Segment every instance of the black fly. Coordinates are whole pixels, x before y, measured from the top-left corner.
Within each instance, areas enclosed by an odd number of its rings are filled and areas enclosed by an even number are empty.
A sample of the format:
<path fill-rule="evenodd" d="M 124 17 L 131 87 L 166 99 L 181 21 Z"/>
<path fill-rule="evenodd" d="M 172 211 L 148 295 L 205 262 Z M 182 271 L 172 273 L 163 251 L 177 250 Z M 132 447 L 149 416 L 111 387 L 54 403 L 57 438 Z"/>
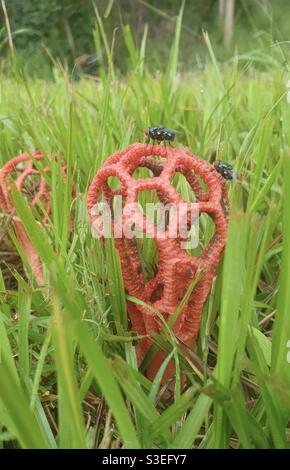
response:
<path fill-rule="evenodd" d="M 224 179 L 228 180 L 232 180 L 236 181 L 238 179 L 238 175 L 235 171 L 232 165 L 224 161 L 220 160 L 216 160 L 213 164 L 214 168 Z"/>
<path fill-rule="evenodd" d="M 151 140 L 160 142 L 164 141 L 172 142 L 175 138 L 176 133 L 172 129 L 159 125 L 160 126 L 155 126 L 147 128 L 144 132 L 145 136 L 148 140 L 148 142 Z"/>

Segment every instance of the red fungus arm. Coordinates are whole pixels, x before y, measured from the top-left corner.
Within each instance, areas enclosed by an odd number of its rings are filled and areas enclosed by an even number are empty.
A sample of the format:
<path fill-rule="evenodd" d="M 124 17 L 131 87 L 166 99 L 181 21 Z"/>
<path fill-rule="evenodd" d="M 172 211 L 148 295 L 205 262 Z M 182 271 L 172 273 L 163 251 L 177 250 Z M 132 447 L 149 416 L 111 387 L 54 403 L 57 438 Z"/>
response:
<path fill-rule="evenodd" d="M 7 215 L 14 215 L 15 209 L 10 195 L 11 191 L 11 181 L 13 181 L 18 190 L 25 195 L 30 205 L 34 206 L 41 201 L 47 214 L 50 214 L 51 203 L 50 198 L 50 189 L 43 175 L 35 165 L 35 161 L 42 161 L 43 157 L 39 151 L 34 151 L 32 154 L 24 153 L 9 160 L 0 170 L 0 210 Z M 18 240 L 21 245 L 31 267 L 34 277 L 39 285 L 43 284 L 43 268 L 42 263 L 34 247 L 29 238 L 21 221 L 17 220 L 13 217 L 12 222 Z M 66 171 L 64 162 L 62 165 L 62 176 L 64 180 Z M 51 170 L 47 166 L 43 168 L 43 173 L 47 173 Z M 41 220 L 46 223 L 45 217 Z M 38 181 L 34 180 L 38 177 Z"/>

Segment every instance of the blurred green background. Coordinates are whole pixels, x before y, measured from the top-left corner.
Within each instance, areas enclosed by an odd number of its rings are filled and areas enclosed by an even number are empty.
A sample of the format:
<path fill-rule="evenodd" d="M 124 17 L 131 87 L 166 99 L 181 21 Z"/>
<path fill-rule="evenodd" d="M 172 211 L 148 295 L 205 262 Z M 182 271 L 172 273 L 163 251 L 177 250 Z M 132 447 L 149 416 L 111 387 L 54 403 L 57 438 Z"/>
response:
<path fill-rule="evenodd" d="M 183 2 L 175 0 L 106 0 L 61 0 L 6 0 L 7 17 L 10 23 L 14 48 L 17 52 L 17 63 L 31 76 L 46 78 L 51 76 L 53 60 L 57 60 L 77 77 L 82 74 L 98 75 L 98 66 L 101 58 L 96 53 L 96 8 L 102 18 L 107 36 L 110 40 L 114 51 L 114 65 L 122 73 L 126 72 L 129 60 L 122 28 L 128 25 L 139 48 L 145 30 L 148 26 L 147 57 L 147 65 L 152 71 L 160 69 L 167 63 L 175 25 L 175 19 Z M 290 10 L 290 2 L 286 0 L 186 0 L 185 5 L 180 48 L 180 70 L 187 70 L 195 66 L 202 67 L 206 53 L 206 48 L 201 31 L 208 30 L 218 61 L 228 61 L 235 52 L 247 60 L 252 59 L 256 67 L 260 68 L 265 66 L 267 55 L 274 43 L 286 41 Z M 0 68 L 8 71 L 7 62 L 10 56 L 7 28 L 2 6 L 1 11 L 0 48 Z M 248 56 L 249 50 L 253 56 Z"/>

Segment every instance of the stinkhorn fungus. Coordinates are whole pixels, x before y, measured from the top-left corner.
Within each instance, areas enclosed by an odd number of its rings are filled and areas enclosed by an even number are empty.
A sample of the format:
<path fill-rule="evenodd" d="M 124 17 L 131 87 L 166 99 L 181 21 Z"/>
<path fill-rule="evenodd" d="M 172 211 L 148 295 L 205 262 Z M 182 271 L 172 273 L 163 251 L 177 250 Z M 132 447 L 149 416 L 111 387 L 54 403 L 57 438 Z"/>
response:
<path fill-rule="evenodd" d="M 32 270 L 33 275 L 39 285 L 43 284 L 43 266 L 35 248 L 30 240 L 20 219 L 16 218 L 16 213 L 11 196 L 12 182 L 13 180 L 17 189 L 27 198 L 28 202 L 31 206 L 35 206 L 38 202 L 42 203 L 45 213 L 50 214 L 51 203 L 50 198 L 50 188 L 47 183 L 43 173 L 48 173 L 50 170 L 48 166 L 44 167 L 42 172 L 35 166 L 35 161 L 44 160 L 40 152 L 34 151 L 31 155 L 24 153 L 9 160 L 0 170 L 0 211 L 9 216 L 11 216 L 11 220 L 18 240 L 27 258 Z M 65 166 L 62 162 L 62 178 L 65 179 Z M 41 218 L 44 224 L 46 222 L 45 216 Z"/>
<path fill-rule="evenodd" d="M 228 200 L 225 179 L 215 169 L 213 165 L 195 156 L 187 148 L 173 148 L 167 146 L 135 143 L 109 157 L 94 178 L 89 188 L 87 199 L 87 208 L 92 226 L 100 236 L 104 236 L 103 217 L 95 208 L 99 202 L 107 202 L 112 209 L 115 196 L 122 196 L 122 213 L 120 219 L 112 223 L 121 227 L 114 242 L 119 254 L 125 288 L 128 294 L 142 300 L 142 305 L 128 301 L 127 305 L 133 331 L 144 337 L 137 345 L 137 357 L 140 365 L 152 343 L 151 334 L 161 332 L 164 326 L 160 320 L 160 314 L 166 323 L 170 321 L 189 288 L 194 287 L 172 328 L 175 335 L 190 348 L 194 346 L 199 330 L 202 311 L 210 291 L 217 267 L 221 259 L 226 240 L 228 216 Z M 178 206 L 189 208 L 191 203 L 185 201 L 172 185 L 172 179 L 175 173 L 181 173 L 186 179 L 195 200 L 194 204 L 199 216 L 205 212 L 212 220 L 215 227 L 214 235 L 199 254 L 191 255 L 182 246 L 182 236 L 171 237 L 169 224 L 162 231 L 153 223 L 147 220 L 138 204 L 138 192 L 146 190 L 155 190 L 160 202 L 168 204 L 178 211 Z M 126 236 L 133 226 L 144 232 L 146 226 L 147 234 L 155 240 L 158 254 L 157 274 L 151 279 L 145 279 L 142 270 L 140 256 L 135 238 Z M 159 351 L 147 368 L 147 377 L 153 379 L 165 357 L 164 352 Z M 140 167 L 149 169 L 153 177 L 135 178 L 133 174 Z M 108 180 L 111 176 L 117 178 L 120 183 L 119 189 L 111 189 Z M 174 364 L 169 364 L 165 374 L 165 378 L 173 377 L 175 372 Z"/>

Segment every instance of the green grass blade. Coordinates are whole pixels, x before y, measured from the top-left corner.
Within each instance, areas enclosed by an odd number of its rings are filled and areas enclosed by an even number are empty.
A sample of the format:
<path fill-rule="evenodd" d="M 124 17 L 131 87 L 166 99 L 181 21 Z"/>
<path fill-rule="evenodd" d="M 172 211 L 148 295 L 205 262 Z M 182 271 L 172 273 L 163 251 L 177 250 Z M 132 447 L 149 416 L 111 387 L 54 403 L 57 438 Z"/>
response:
<path fill-rule="evenodd" d="M 272 368 L 273 372 L 279 372 L 289 378 L 290 376 L 290 361 L 287 362 L 287 346 L 289 349 L 290 331 L 290 317 L 289 313 L 290 297 L 290 291 L 289 287 L 290 283 L 290 220 L 289 216 L 290 212 L 290 188 L 289 184 L 290 178 L 290 157 L 288 153 L 284 157 L 284 178 L 283 193 L 284 197 L 283 216 L 283 248 L 279 295 L 277 309 L 275 324 L 273 333 L 272 350 Z"/>

